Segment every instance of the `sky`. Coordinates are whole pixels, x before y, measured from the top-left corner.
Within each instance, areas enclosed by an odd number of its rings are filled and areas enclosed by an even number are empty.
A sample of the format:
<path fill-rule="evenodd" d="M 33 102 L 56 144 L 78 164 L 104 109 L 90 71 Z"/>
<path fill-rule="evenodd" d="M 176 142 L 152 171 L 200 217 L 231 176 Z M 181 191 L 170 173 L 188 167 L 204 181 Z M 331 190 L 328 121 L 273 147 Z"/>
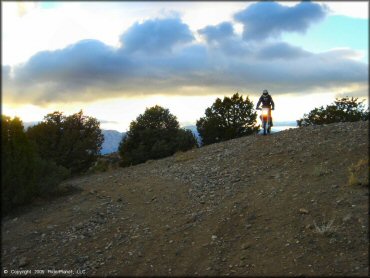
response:
<path fill-rule="evenodd" d="M 67 115 L 83 110 L 84 114 L 99 119 L 102 129 L 114 129 L 122 132 L 128 130 L 130 123 L 147 108 L 157 104 L 169 109 L 177 118 L 181 126 L 193 125 L 213 103 L 217 97 L 232 96 L 236 91 L 256 103 L 263 90 L 267 88 L 275 102 L 274 121 L 295 121 L 314 108 L 332 103 L 336 97 L 353 96 L 368 102 L 368 56 L 369 46 L 368 1 L 326 2 L 144 2 L 60 2 L 2 1 L 2 114 L 20 117 L 24 122 L 41 121 L 46 114 L 59 110 Z"/>

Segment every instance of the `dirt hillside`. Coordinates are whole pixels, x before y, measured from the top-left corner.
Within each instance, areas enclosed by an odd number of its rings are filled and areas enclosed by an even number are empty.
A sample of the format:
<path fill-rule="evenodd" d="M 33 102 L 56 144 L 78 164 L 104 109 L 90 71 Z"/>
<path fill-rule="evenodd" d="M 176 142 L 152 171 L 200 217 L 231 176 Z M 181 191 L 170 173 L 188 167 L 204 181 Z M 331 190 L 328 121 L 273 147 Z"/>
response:
<path fill-rule="evenodd" d="M 368 122 L 355 122 L 287 130 L 267 136 L 257 135 L 232 140 L 183 153 L 178 153 L 171 157 L 127 168 L 121 168 L 104 173 L 85 176 L 65 182 L 62 186 L 70 191 L 64 196 L 32 205 L 22 213 L 2 219 L 2 267 L 9 272 L 13 270 L 70 271 L 77 275 L 81 273 L 90 276 L 125 276 L 140 275 L 181 276 L 212 275 L 248 276 L 267 275 L 366 276 L 369 270 L 368 255 L 369 209 Z"/>

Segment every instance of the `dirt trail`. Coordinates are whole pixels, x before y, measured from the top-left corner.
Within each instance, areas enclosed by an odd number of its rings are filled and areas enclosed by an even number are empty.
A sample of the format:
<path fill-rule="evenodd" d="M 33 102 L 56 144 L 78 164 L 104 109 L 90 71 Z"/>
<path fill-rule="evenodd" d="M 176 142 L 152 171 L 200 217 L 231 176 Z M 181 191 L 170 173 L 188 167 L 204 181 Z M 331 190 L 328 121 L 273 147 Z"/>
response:
<path fill-rule="evenodd" d="M 252 275 L 326 275 L 359 275 L 364 276 L 368 274 L 368 200 L 369 196 L 368 175 L 368 122 L 355 122 L 288 130 L 268 136 L 250 136 L 212 145 L 163 159 L 128 168 L 122 168 L 104 173 L 86 176 L 67 181 L 64 186 L 77 189 L 74 193 L 55 199 L 30 206 L 26 212 L 2 219 L 2 260 L 3 270 L 61 270 L 84 271 L 85 275 L 111 276 L 154 275 L 168 276 L 201 275 Z M 354 174 L 364 184 L 349 186 L 349 169 L 357 164 Z"/>

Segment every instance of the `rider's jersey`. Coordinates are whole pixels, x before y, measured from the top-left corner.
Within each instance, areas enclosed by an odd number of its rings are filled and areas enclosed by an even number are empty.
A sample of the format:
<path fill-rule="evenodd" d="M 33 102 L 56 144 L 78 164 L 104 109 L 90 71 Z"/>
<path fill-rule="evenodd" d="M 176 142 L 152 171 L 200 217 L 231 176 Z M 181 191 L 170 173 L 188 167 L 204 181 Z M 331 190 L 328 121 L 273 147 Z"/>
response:
<path fill-rule="evenodd" d="M 262 102 L 262 107 L 272 108 L 271 107 L 271 105 L 274 110 L 274 103 L 272 99 L 271 95 L 262 95 L 259 99 L 259 100 L 256 107 L 260 107 L 259 106 Z"/>

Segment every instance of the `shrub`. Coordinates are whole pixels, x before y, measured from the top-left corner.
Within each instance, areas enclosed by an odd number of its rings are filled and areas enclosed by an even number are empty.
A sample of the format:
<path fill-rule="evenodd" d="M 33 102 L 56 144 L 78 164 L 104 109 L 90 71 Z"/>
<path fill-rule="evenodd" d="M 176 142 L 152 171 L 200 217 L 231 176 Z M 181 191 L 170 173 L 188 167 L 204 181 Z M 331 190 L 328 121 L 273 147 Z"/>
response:
<path fill-rule="evenodd" d="M 62 166 L 57 165 L 54 161 L 49 161 L 43 160 L 38 155 L 36 159 L 37 171 L 37 177 L 38 175 L 37 184 L 37 195 L 42 196 L 48 196 L 51 194 L 53 194 L 59 190 L 59 186 L 62 181 L 68 178 L 71 174 L 70 170 L 69 170 Z"/>
<path fill-rule="evenodd" d="M 23 125 L 20 119 L 16 117 L 12 119 L 6 116 L 2 116 L 1 132 L 2 142 L 2 173 L 1 177 L 2 191 L 2 207 L 5 214 L 13 207 L 24 203 L 30 199 L 36 192 L 36 182 L 37 178 L 36 173 L 36 152 L 27 138 L 24 132 Z"/>
<path fill-rule="evenodd" d="M 175 162 L 185 162 L 191 160 L 193 160 L 197 158 L 197 154 L 196 153 L 192 151 L 186 152 L 179 151 L 174 154 L 174 158 Z"/>
<path fill-rule="evenodd" d="M 327 222 L 324 214 L 322 222 L 319 224 L 318 225 L 314 219 L 313 223 L 315 228 L 315 232 L 321 235 L 329 235 L 335 232 L 336 231 L 336 227 L 333 226 L 333 224 L 335 220 L 335 217 L 328 221 Z"/>
<path fill-rule="evenodd" d="M 197 141 L 191 131 L 180 129 L 179 124 L 175 116 L 170 113 L 168 109 L 165 109 L 159 106 L 155 106 L 146 109 L 144 113 L 139 115 L 136 120 L 130 123 L 130 129 L 120 143 L 119 148 L 119 153 L 121 157 L 121 166 L 127 166 L 145 162 L 150 159 L 157 159 L 169 156 L 180 150 L 185 151 L 195 147 L 197 147 Z"/>
<path fill-rule="evenodd" d="M 304 114 L 303 118 L 297 120 L 297 124 L 300 128 L 302 126 L 317 125 L 328 124 L 338 122 L 351 122 L 363 120 L 369 120 L 369 109 L 365 110 L 363 103 L 364 100 L 359 102 L 357 98 L 352 98 L 346 97 L 341 99 L 337 98 L 336 99 L 333 104 L 325 106 L 327 107 L 325 108 L 322 106 L 318 108 L 311 110 L 308 114 Z"/>
<path fill-rule="evenodd" d="M 202 139 L 202 144 L 206 145 L 256 133 L 258 132 L 259 126 L 256 126 L 257 113 L 253 109 L 254 106 L 252 101 L 247 97 L 244 101 L 243 97 L 236 93 L 230 98 L 225 96 L 223 100 L 217 98 L 210 108 L 205 109 L 205 116 L 199 119 L 196 124 L 198 132 Z"/>
<path fill-rule="evenodd" d="M 319 164 L 314 167 L 314 168 L 313 172 L 315 176 L 320 176 L 318 177 L 324 176 L 331 173 L 331 171 L 329 170 L 327 165 L 322 163 Z"/>
<path fill-rule="evenodd" d="M 77 174 L 86 171 L 96 160 L 99 154 L 103 140 L 103 136 L 99 127 L 99 123 L 95 118 L 84 116 L 82 111 L 66 117 L 60 112 L 56 112 L 46 115 L 41 123 L 29 128 L 27 132 L 28 137 L 34 142 L 41 157 L 48 161 L 54 161 L 58 166 L 62 166 L 70 170 L 72 174 Z"/>
<path fill-rule="evenodd" d="M 1 154 L 2 164 L 1 168 L 2 209 L 4 214 L 8 213 L 15 207 L 31 202 L 34 197 L 43 195 L 54 191 L 59 183 L 69 175 L 68 171 L 64 168 L 59 166 L 52 162 L 43 160 L 38 154 L 34 145 L 28 139 L 24 131 L 22 121 L 16 117 L 12 119 L 6 116 L 2 116 L 1 130 L 2 144 L 2 150 Z"/>

